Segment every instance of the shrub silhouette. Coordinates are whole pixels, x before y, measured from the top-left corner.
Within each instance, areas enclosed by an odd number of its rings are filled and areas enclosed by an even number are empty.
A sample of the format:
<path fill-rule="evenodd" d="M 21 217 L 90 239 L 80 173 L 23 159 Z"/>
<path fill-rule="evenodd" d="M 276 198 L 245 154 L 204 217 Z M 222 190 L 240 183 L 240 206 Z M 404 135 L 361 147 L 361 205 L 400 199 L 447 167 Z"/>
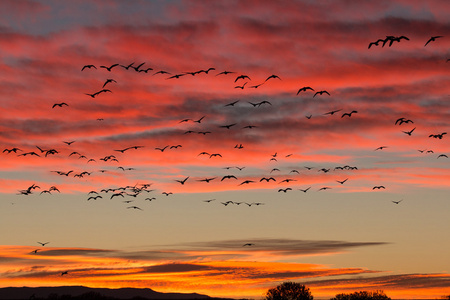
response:
<path fill-rule="evenodd" d="M 266 294 L 265 300 L 313 300 L 313 296 L 311 294 L 310 289 L 305 286 L 301 284 L 293 282 L 285 282 L 280 285 L 274 288 L 269 289 Z"/>
<path fill-rule="evenodd" d="M 390 300 L 391 298 L 386 295 L 383 291 L 367 292 L 369 291 L 358 291 L 360 292 L 349 293 L 351 294 L 347 294 L 341 293 L 343 294 L 338 294 L 333 298 L 329 300 Z"/>

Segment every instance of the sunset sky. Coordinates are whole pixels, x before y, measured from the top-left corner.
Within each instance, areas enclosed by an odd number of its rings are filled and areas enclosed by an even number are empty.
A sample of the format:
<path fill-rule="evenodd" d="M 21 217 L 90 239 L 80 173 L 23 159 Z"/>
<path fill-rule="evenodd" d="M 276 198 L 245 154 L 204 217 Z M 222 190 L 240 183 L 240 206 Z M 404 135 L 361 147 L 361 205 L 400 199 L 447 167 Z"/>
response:
<path fill-rule="evenodd" d="M 268 289 L 288 280 L 308 285 L 314 297 L 321 299 L 361 290 L 382 290 L 392 298 L 436 298 L 450 294 L 450 87 L 450 0 L 345 1 L 254 1 L 155 1 L 83 0 L 75 1 L 3 0 L 0 7 L 0 287 L 82 285 L 92 287 L 148 287 L 160 292 L 196 292 L 211 296 L 260 299 Z"/>

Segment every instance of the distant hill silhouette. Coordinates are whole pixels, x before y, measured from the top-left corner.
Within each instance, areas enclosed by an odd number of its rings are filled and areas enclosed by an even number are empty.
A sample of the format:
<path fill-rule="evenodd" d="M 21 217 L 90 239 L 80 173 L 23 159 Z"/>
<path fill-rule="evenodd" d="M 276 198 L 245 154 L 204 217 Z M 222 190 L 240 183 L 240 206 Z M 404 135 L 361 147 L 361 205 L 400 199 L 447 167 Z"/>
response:
<path fill-rule="evenodd" d="M 76 298 L 81 299 L 133 299 L 131 298 L 140 299 L 165 300 L 191 300 L 195 299 L 204 300 L 206 299 L 211 300 L 215 299 L 205 295 L 194 293 L 160 293 L 148 288 L 121 288 L 117 289 L 101 288 L 92 288 L 81 286 L 61 286 L 57 287 L 14 287 L 0 288 L 0 299 L 16 300 L 35 299 L 72 299 Z"/>

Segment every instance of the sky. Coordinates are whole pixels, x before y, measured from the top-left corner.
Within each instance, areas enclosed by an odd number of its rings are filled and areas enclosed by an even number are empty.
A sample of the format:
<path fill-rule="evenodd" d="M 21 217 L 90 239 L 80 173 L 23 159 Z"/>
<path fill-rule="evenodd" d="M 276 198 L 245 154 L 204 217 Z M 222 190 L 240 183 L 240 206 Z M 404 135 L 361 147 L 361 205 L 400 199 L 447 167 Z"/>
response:
<path fill-rule="evenodd" d="M 305 284 L 317 299 L 328 299 L 339 293 L 382 290 L 393 299 L 434 299 L 450 294 L 450 242 L 448 238 L 450 202 L 450 94 L 450 1 L 343 1 L 113 1 L 70 1 L 4 0 L 0 2 L 0 287 L 83 285 L 93 287 L 148 287 L 160 292 L 195 292 L 217 297 L 262 299 L 268 289 L 288 280 Z"/>

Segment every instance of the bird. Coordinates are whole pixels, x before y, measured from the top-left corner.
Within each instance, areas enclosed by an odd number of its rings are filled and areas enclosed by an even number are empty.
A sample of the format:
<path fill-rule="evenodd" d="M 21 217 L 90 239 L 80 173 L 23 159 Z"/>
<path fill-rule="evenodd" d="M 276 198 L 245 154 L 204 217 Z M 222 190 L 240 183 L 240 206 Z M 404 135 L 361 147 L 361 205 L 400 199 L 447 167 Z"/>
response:
<path fill-rule="evenodd" d="M 219 126 L 220 128 L 224 128 L 229 129 L 233 126 L 237 124 L 238 123 L 234 123 L 232 124 L 231 124 Z"/>
<path fill-rule="evenodd" d="M 156 72 L 151 76 L 153 76 L 159 74 L 166 74 L 170 75 L 172 74 L 168 72 L 163 70 L 161 70 Z"/>
<path fill-rule="evenodd" d="M 81 70 L 82 71 L 87 68 L 90 69 L 92 68 L 97 69 L 95 66 L 96 65 L 89 64 L 88 65 L 84 65 Z"/>
<path fill-rule="evenodd" d="M 282 192 L 286 193 L 287 191 L 292 190 L 292 188 L 288 188 L 290 187 L 283 189 L 279 189 L 278 192 Z"/>
<path fill-rule="evenodd" d="M 206 116 L 202 116 L 200 119 L 196 120 L 192 121 L 194 122 L 199 123 L 201 123 L 201 122 L 205 117 Z"/>
<path fill-rule="evenodd" d="M 56 106 L 60 107 L 64 106 L 68 106 L 68 104 L 64 102 L 60 103 L 57 103 L 53 104 L 52 108 L 55 108 Z"/>
<path fill-rule="evenodd" d="M 383 148 L 387 148 L 387 146 L 381 146 L 377 148 L 376 147 L 375 151 L 385 149 Z"/>
<path fill-rule="evenodd" d="M 411 136 L 412 132 L 417 128 L 415 126 L 412 130 L 408 131 L 401 131 L 404 133 L 410 136 Z"/>
<path fill-rule="evenodd" d="M 249 76 L 245 75 L 241 75 L 237 76 L 237 77 L 234 82 L 236 82 L 240 79 L 246 79 L 251 80 Z"/>
<path fill-rule="evenodd" d="M 222 177 L 221 181 L 225 180 L 226 179 L 238 179 L 236 176 L 232 175 L 226 175 Z"/>
<path fill-rule="evenodd" d="M 378 39 L 378 40 L 374 42 L 370 42 L 368 46 L 368 49 L 370 49 L 372 45 L 378 46 L 379 44 L 379 42 L 384 42 L 384 39 Z"/>
<path fill-rule="evenodd" d="M 92 200 L 90 199 L 94 200 L 97 200 L 99 198 L 104 198 L 100 195 L 96 195 L 98 196 L 92 196 L 87 199 L 87 201 Z"/>
<path fill-rule="evenodd" d="M 269 78 L 268 76 L 264 82 L 265 83 L 266 82 L 270 79 L 277 79 L 281 80 L 282 79 L 278 76 L 273 74 L 269 76 Z"/>
<path fill-rule="evenodd" d="M 435 138 L 442 139 L 445 134 L 448 134 L 445 132 L 438 134 L 430 134 L 429 137 Z"/>
<path fill-rule="evenodd" d="M 395 125 L 402 125 L 404 123 L 415 123 L 412 120 L 404 118 L 405 117 L 402 117 L 400 118 L 395 121 Z"/>
<path fill-rule="evenodd" d="M 439 159 L 441 157 L 448 158 L 448 156 L 444 154 L 440 154 L 437 158 Z"/>
<path fill-rule="evenodd" d="M 107 79 L 103 85 L 102 88 L 104 88 L 107 84 L 112 82 L 116 83 L 118 82 L 113 79 Z"/>
<path fill-rule="evenodd" d="M 222 157 L 222 155 L 218 153 L 212 153 L 214 154 L 210 154 L 210 158 L 215 157 Z"/>
<path fill-rule="evenodd" d="M 120 196 L 124 198 L 123 192 L 119 192 L 121 193 L 117 193 L 111 194 L 113 195 L 109 198 L 112 199 L 113 197 L 117 197 Z"/>
<path fill-rule="evenodd" d="M 174 194 L 171 192 L 163 192 L 161 193 L 167 196 L 172 195 L 170 194 Z"/>
<path fill-rule="evenodd" d="M 99 67 L 102 68 L 103 68 L 109 71 L 110 73 L 112 69 L 113 68 L 119 65 L 119 64 L 116 63 L 116 64 L 111 65 L 110 67 L 104 66 L 103 65 Z"/>
<path fill-rule="evenodd" d="M 68 275 L 68 271 L 64 271 L 63 273 L 62 271 L 60 275 L 62 276 L 65 275 Z"/>
<path fill-rule="evenodd" d="M 190 176 L 187 177 L 182 180 L 174 180 L 182 184 L 183 186 L 184 184 L 187 180 L 189 177 Z"/>
<path fill-rule="evenodd" d="M 396 201 L 392 201 L 393 203 L 398 204 L 404 200 L 402 199 L 403 200 Z"/>
<path fill-rule="evenodd" d="M 209 183 L 211 181 L 217 178 L 218 177 L 210 177 L 212 178 L 207 178 L 199 180 L 197 180 L 197 181 Z"/>
<path fill-rule="evenodd" d="M 22 151 L 21 149 L 14 147 L 10 149 L 7 149 L 5 148 L 2 153 L 8 152 L 8 154 L 12 152 L 17 153 L 17 151 Z"/>
<path fill-rule="evenodd" d="M 225 107 L 229 106 L 233 106 L 241 100 L 237 100 L 235 101 L 234 101 L 230 103 L 224 105 Z"/>
<path fill-rule="evenodd" d="M 76 141 L 69 141 L 71 142 L 64 141 L 62 142 L 70 146 L 71 144 L 75 142 Z"/>
<path fill-rule="evenodd" d="M 285 179 L 279 182 L 279 184 L 283 183 L 284 182 L 288 183 L 292 181 L 298 181 L 295 179 L 294 179 L 289 178 Z"/>
<path fill-rule="evenodd" d="M 385 187 L 383 186 L 375 186 L 372 188 L 373 190 L 378 189 L 385 189 Z"/>
<path fill-rule="evenodd" d="M 126 208 L 128 209 L 132 208 L 130 209 L 144 210 L 139 207 L 135 206 L 130 206 Z"/>
<path fill-rule="evenodd" d="M 33 152 L 28 152 L 18 155 L 19 156 L 23 156 L 32 155 L 40 157 L 41 156 L 36 153 L 37 152 L 31 151 Z"/>
<path fill-rule="evenodd" d="M 237 72 L 228 71 L 225 71 L 221 72 L 215 75 L 216 76 L 223 75 L 232 74 L 230 73 L 235 73 Z"/>
<path fill-rule="evenodd" d="M 246 81 L 242 86 L 235 86 L 235 88 L 237 88 L 244 89 L 244 88 L 247 83 Z"/>
<path fill-rule="evenodd" d="M 238 185 L 250 184 L 248 183 L 252 183 L 255 181 L 250 180 L 246 180 L 244 181 Z"/>
<path fill-rule="evenodd" d="M 317 191 L 328 190 L 326 189 L 331 189 L 331 187 L 323 187 L 321 188 Z"/>
<path fill-rule="evenodd" d="M 305 193 L 312 187 L 309 187 L 305 189 L 298 189 L 301 191 Z"/>
<path fill-rule="evenodd" d="M 272 180 L 272 181 L 276 181 L 277 180 L 273 177 L 269 177 L 269 178 L 264 177 L 260 179 L 260 182 L 264 181 L 269 182 Z"/>
<path fill-rule="evenodd" d="M 296 95 L 297 95 L 301 92 L 304 92 L 308 90 L 315 91 L 314 89 L 308 86 L 307 87 L 303 87 L 299 89 Z"/>
<path fill-rule="evenodd" d="M 207 200 L 202 201 L 208 203 L 209 203 L 216 200 L 217 199 L 209 199 Z"/>
<path fill-rule="evenodd" d="M 169 147 L 169 145 L 166 146 L 162 148 L 158 147 L 155 148 L 155 150 L 161 150 L 159 151 L 164 152 L 165 149 Z"/>
<path fill-rule="evenodd" d="M 188 75 L 186 74 L 178 74 L 171 76 L 165 79 L 175 79 L 173 78 L 177 79 L 183 76 Z"/>
<path fill-rule="evenodd" d="M 50 242 L 43 242 L 45 243 L 40 242 L 36 242 L 39 244 L 44 247 L 45 245 L 49 243 Z"/>
<path fill-rule="evenodd" d="M 346 116 L 351 117 L 353 113 L 358 113 L 356 112 L 358 111 L 354 110 L 349 113 L 345 113 L 340 117 L 342 118 Z"/>
<path fill-rule="evenodd" d="M 254 246 L 256 244 L 252 243 L 244 243 L 246 244 L 242 245 L 242 247 L 250 246 Z"/>
<path fill-rule="evenodd" d="M 334 110 L 323 114 L 326 115 L 333 115 L 337 112 L 341 111 L 343 109 L 338 109 L 340 110 Z"/>
<path fill-rule="evenodd" d="M 433 41 L 434 41 L 438 38 L 442 38 L 444 36 L 433 36 L 425 43 L 424 47 L 428 45 L 426 44 L 428 44 Z"/>
<path fill-rule="evenodd" d="M 317 95 L 321 95 L 325 93 L 326 94 L 330 96 L 329 92 L 325 90 L 321 90 L 323 91 L 319 91 L 315 93 L 313 97 L 315 97 Z"/>
<path fill-rule="evenodd" d="M 127 70 L 131 67 L 133 66 L 134 62 L 126 66 L 122 65 L 119 65 L 122 67 L 126 69 Z"/>
<path fill-rule="evenodd" d="M 349 179 L 347 177 L 346 179 L 342 181 L 336 180 L 338 183 L 343 184 Z"/>
<path fill-rule="evenodd" d="M 137 72 L 139 72 L 140 67 L 144 65 L 146 63 L 144 62 L 142 63 L 136 67 L 132 66 L 130 67 L 132 68 Z"/>

